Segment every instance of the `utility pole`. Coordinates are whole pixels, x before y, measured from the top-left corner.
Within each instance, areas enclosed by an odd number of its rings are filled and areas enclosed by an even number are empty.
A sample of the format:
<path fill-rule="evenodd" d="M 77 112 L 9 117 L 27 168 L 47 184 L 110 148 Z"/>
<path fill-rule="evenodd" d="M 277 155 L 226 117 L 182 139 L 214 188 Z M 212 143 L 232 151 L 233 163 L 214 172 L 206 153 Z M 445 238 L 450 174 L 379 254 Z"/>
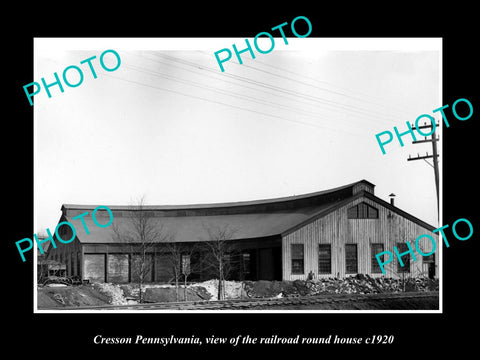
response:
<path fill-rule="evenodd" d="M 417 152 L 417 157 L 412 158 L 409 154 L 407 161 L 421 160 L 422 159 L 434 168 L 435 181 L 437 198 L 437 213 L 439 219 L 439 178 L 438 157 L 439 157 L 437 149 L 437 141 L 439 141 L 439 137 L 436 136 L 435 131 L 431 135 L 431 139 L 427 139 L 421 140 L 413 141 L 412 144 L 415 144 L 431 142 L 432 144 L 432 150 L 433 154 L 428 156 L 428 151 L 425 156 L 420 156 Z M 428 125 L 427 126 L 425 122 L 424 125 L 417 128 L 419 129 L 432 129 L 432 124 Z M 433 166 L 425 159 L 432 158 Z M 412 124 L 412 129 L 416 131 L 416 129 Z M 436 124 L 437 129 L 440 124 Z"/>

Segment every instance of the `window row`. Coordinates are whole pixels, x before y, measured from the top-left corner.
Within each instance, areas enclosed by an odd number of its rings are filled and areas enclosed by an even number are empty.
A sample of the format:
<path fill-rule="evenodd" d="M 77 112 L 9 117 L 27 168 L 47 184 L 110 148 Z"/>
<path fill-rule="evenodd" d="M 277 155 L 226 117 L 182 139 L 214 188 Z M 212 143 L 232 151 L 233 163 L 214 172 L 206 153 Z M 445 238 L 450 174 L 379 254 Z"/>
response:
<path fill-rule="evenodd" d="M 375 208 L 363 202 L 349 208 L 347 211 L 347 215 L 348 219 L 376 219 L 380 216 L 379 215 L 378 209 Z"/>
<path fill-rule="evenodd" d="M 203 253 L 181 254 L 177 256 L 165 253 L 84 253 L 84 259 L 83 278 L 91 281 L 123 283 L 132 282 L 164 282 L 168 283 L 174 281 L 176 277 L 193 281 L 215 274 L 219 264 L 215 263 L 213 259 Z M 251 273 L 251 253 L 241 253 L 224 254 L 221 260 L 224 276 L 238 277 L 244 279 Z"/>
<path fill-rule="evenodd" d="M 332 274 L 332 248 L 331 244 L 319 244 L 318 249 L 318 274 Z M 292 274 L 305 274 L 304 263 L 304 244 L 291 244 L 291 270 Z M 358 249 L 357 244 L 345 244 L 345 272 L 348 274 L 354 274 L 358 273 Z M 375 255 L 384 251 L 384 243 L 372 243 L 370 249 L 370 253 L 371 273 L 382 273 L 381 269 L 376 257 Z M 396 272 L 401 273 L 410 273 L 410 266 L 409 255 L 402 256 L 403 266 L 397 260 Z M 397 243 L 397 248 L 401 254 L 409 249 L 405 243 Z M 381 261 L 384 261 L 382 254 Z"/>

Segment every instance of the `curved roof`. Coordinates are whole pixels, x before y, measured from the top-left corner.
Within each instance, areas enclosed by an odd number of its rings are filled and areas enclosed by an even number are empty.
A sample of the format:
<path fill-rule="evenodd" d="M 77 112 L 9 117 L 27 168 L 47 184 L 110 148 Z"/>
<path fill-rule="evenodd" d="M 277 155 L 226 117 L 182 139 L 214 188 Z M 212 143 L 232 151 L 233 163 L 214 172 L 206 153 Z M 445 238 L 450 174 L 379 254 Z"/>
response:
<path fill-rule="evenodd" d="M 251 208 L 253 212 L 257 211 L 267 205 L 283 204 L 288 203 L 294 206 L 302 206 L 301 203 L 309 203 L 305 200 L 321 200 L 326 198 L 330 195 L 338 195 L 343 197 L 346 195 L 352 195 L 353 187 L 358 184 L 363 183 L 373 188 L 375 185 L 365 180 L 361 180 L 356 182 L 331 189 L 310 193 L 270 199 L 265 199 L 234 202 L 218 203 L 196 204 L 170 205 L 142 205 L 141 210 L 148 211 L 166 211 L 189 210 L 198 210 L 233 209 L 245 207 Z M 64 204 L 61 210 L 93 210 L 97 206 L 91 205 L 69 204 Z M 106 205 L 113 211 L 129 211 L 140 210 L 135 205 Z"/>
<path fill-rule="evenodd" d="M 354 192 L 354 186 L 361 185 L 373 190 L 374 185 L 365 180 L 332 189 L 307 194 L 273 199 L 212 204 L 144 206 L 139 207 L 131 206 L 108 206 L 114 215 L 113 224 L 123 231 L 130 231 L 133 227 L 131 219 L 138 215 L 140 210 L 166 234 L 172 235 L 174 240 L 178 242 L 205 241 L 211 239 L 211 229 L 230 229 L 232 234 L 230 239 L 250 239 L 284 235 L 290 231 L 327 214 L 357 197 L 366 195 L 370 198 L 380 202 L 400 214 L 428 228 L 431 226 L 374 196 L 371 192 L 364 191 L 358 186 Z M 111 227 L 102 228 L 95 225 L 90 215 L 82 217 L 89 234 L 78 220 L 72 221 L 74 217 L 89 210 L 93 210 L 98 206 L 64 204 L 62 208 L 63 215 L 60 221 L 68 221 L 75 225 L 78 240 L 83 243 L 117 243 L 122 242 L 115 235 Z M 97 219 L 100 223 L 107 223 L 109 220 L 102 220 L 102 216 L 108 216 L 105 210 L 99 210 L 96 215 Z"/>

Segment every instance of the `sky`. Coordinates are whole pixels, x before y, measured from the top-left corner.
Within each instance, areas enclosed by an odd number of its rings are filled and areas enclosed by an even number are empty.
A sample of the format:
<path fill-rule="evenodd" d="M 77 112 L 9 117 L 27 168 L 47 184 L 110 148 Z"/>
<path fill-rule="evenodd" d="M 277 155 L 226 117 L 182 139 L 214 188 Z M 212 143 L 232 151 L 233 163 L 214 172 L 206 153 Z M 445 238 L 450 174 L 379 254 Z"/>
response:
<path fill-rule="evenodd" d="M 54 71 L 61 77 L 66 66 L 75 65 L 83 69 L 84 81 L 77 87 L 50 87 L 50 99 L 43 88 L 34 98 L 35 153 L 34 158 L 34 227 L 38 233 L 54 229 L 60 217 L 62 204 L 113 205 L 129 205 L 144 195 L 149 205 L 175 205 L 242 201 L 298 195 L 333 188 L 364 179 L 376 184 L 375 194 L 386 202 L 390 193 L 396 193 L 395 205 L 434 226 L 438 225 L 433 167 L 423 161 L 406 161 L 409 155 L 431 153 L 431 144 L 412 144 L 409 136 L 404 137 L 405 146 L 401 147 L 396 139 L 386 146 L 387 153 L 383 156 L 374 134 L 397 127 L 406 130 L 405 121 L 413 123 L 417 117 L 441 106 L 441 39 L 395 39 L 289 38 L 288 46 L 277 37 L 273 51 L 251 58 L 248 52 L 242 55 L 243 65 L 233 56 L 221 72 L 213 52 L 236 45 L 240 50 L 246 39 L 116 38 L 35 38 L 34 81 L 54 82 Z M 111 48 L 120 55 L 121 63 L 117 70 L 108 73 L 99 65 L 100 54 Z M 87 65 L 80 62 L 95 55 L 92 64 L 98 76 L 94 79 Z M 110 53 L 103 58 L 107 67 L 115 67 L 115 57 Z M 67 78 L 73 83 L 77 82 L 75 71 L 70 71 Z M 440 141 L 439 148 L 441 170 L 443 149 Z"/>

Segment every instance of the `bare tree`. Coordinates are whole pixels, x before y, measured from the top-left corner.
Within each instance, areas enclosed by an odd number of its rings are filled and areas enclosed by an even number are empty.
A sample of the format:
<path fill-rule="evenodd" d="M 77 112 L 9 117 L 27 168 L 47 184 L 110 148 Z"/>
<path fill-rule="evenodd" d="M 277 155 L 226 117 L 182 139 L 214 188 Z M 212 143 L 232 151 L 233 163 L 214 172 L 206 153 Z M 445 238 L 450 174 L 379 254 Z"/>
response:
<path fill-rule="evenodd" d="M 203 258 L 203 264 L 206 270 L 212 271 L 218 278 L 218 299 L 221 300 L 225 298 L 225 280 L 229 278 L 235 267 L 235 263 L 233 260 L 236 250 L 236 248 L 232 240 L 237 230 L 231 228 L 227 225 L 222 227 L 215 227 L 211 226 L 205 227 L 209 235 L 209 239 L 203 243 L 205 250 L 205 255 Z"/>
<path fill-rule="evenodd" d="M 195 243 L 192 244 L 185 244 L 184 248 L 181 254 L 181 272 L 183 276 L 184 284 L 184 301 L 188 301 L 187 294 L 187 284 L 189 276 L 200 269 L 201 265 L 199 262 L 191 262 L 194 255 L 198 250 L 198 245 Z"/>
<path fill-rule="evenodd" d="M 184 301 L 188 301 L 187 296 L 187 286 L 188 276 L 190 276 L 191 272 L 191 255 L 183 254 L 182 255 L 181 261 L 182 265 L 182 274 L 184 278 Z"/>
<path fill-rule="evenodd" d="M 402 267 L 397 256 L 396 260 L 383 266 L 398 279 L 403 292 L 407 292 L 407 285 L 410 284 L 416 288 L 418 287 L 415 281 L 416 278 L 425 276 L 425 272 L 421 269 L 418 261 L 421 256 L 416 254 L 415 258 L 418 260 L 415 262 L 410 254 L 402 255 L 403 266 Z M 425 253 L 431 251 L 426 249 L 429 247 L 425 245 L 425 244 L 419 244 L 420 250 Z M 403 244 L 409 243 L 411 249 L 415 249 L 415 240 L 409 240 Z M 403 247 L 403 248 L 397 250 L 401 253 L 406 252 L 408 248 Z"/>
<path fill-rule="evenodd" d="M 180 301 L 179 291 L 181 278 L 183 277 L 184 296 L 183 297 L 186 302 L 187 300 L 187 287 L 188 277 L 197 270 L 200 264 L 191 262 L 192 256 L 197 249 L 196 244 L 178 243 L 180 242 L 169 241 L 162 244 L 167 260 L 172 276 L 174 277 L 176 293 L 176 301 Z"/>
<path fill-rule="evenodd" d="M 179 301 L 179 285 L 181 273 L 181 255 L 182 249 L 181 244 L 176 242 L 168 241 L 170 239 L 164 239 L 167 240 L 162 243 L 162 247 L 165 251 L 165 254 L 167 258 L 168 266 L 171 271 L 171 274 L 174 278 L 175 283 L 176 301 Z"/>
<path fill-rule="evenodd" d="M 138 302 L 143 302 L 143 293 L 144 283 L 151 279 L 153 264 L 153 254 L 158 243 L 170 241 L 172 237 L 166 232 L 162 224 L 157 221 L 145 207 L 145 198 L 141 197 L 135 204 L 130 206 L 128 214 L 127 223 L 122 227 L 114 222 L 112 225 L 115 241 L 121 243 L 128 243 L 130 246 L 132 281 L 137 282 L 139 291 L 138 298 Z"/>

